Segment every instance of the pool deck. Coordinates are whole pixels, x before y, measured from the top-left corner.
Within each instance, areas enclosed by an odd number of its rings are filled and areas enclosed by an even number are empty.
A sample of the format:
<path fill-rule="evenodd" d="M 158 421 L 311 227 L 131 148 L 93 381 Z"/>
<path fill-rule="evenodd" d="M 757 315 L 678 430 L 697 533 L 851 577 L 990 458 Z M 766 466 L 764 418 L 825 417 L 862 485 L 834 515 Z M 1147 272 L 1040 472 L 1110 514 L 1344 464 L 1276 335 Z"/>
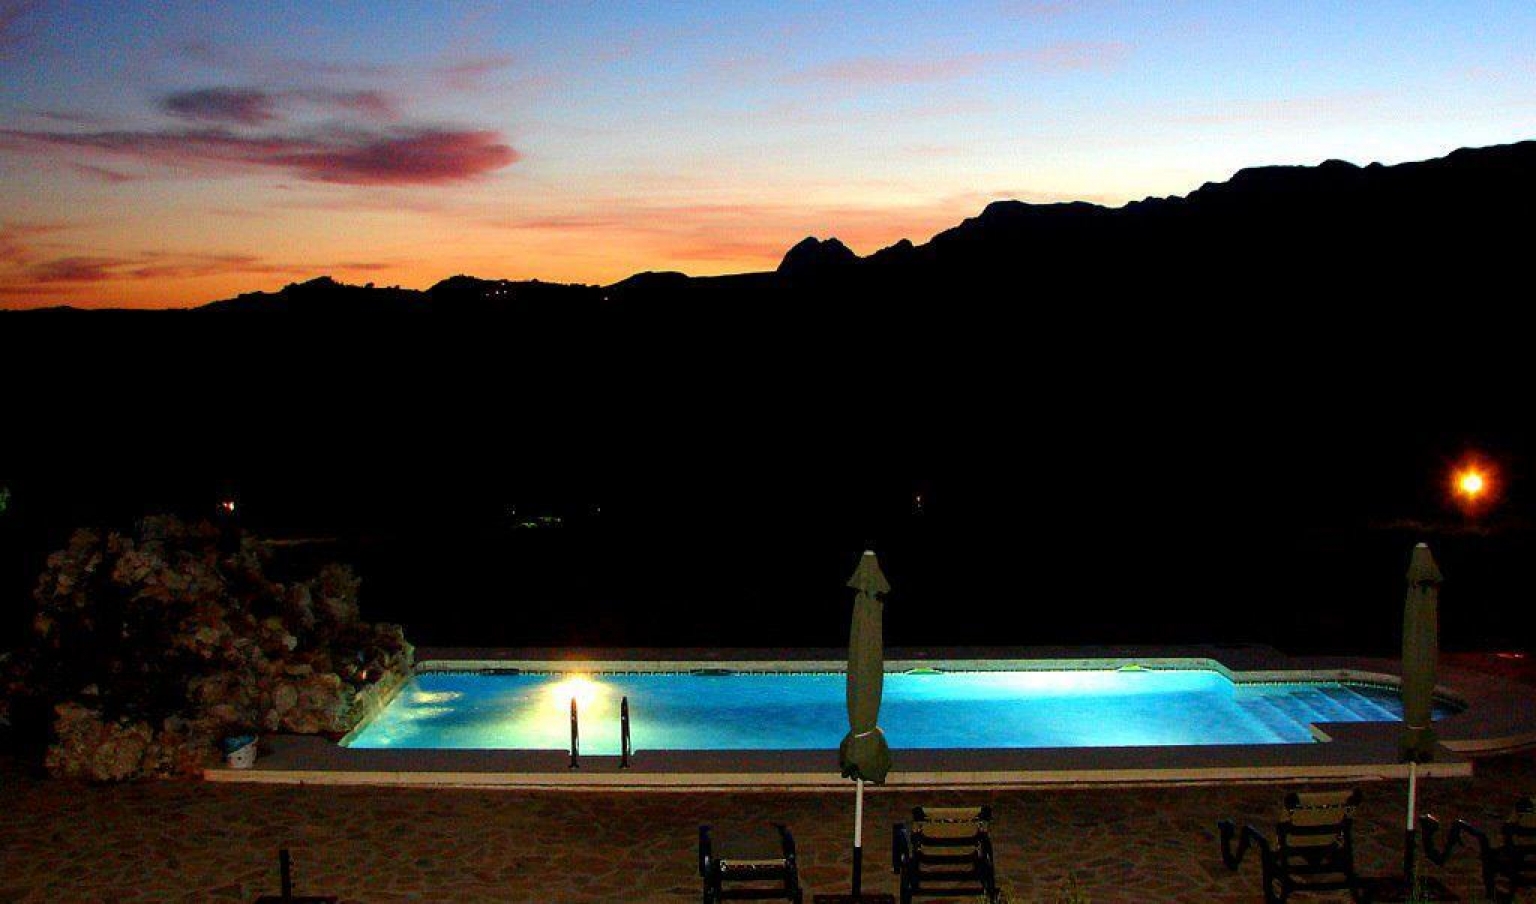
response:
<path fill-rule="evenodd" d="M 277 890 L 276 848 L 292 848 L 298 893 L 339 895 L 345 904 L 527 902 L 571 904 L 698 902 L 700 885 L 695 851 L 698 825 L 787 823 L 795 833 L 807 896 L 848 890 L 853 799 L 849 788 L 803 793 L 741 791 L 704 794 L 249 785 L 164 780 L 108 786 L 40 778 L 0 757 L 0 902 L 248 902 Z M 1012 904 L 1057 903 L 1069 874 L 1091 904 L 1250 904 L 1261 899 L 1259 868 L 1253 852 L 1236 873 L 1226 870 L 1219 859 L 1215 820 L 1228 816 L 1273 836 L 1277 803 L 1289 789 L 1341 787 L 1321 782 L 1308 785 L 1198 785 L 945 791 L 888 789 L 866 797 L 865 888 L 879 893 L 896 891 L 889 863 L 890 827 L 918 805 L 991 805 L 999 883 Z M 1476 777 L 1420 783 L 1421 810 L 1495 830 L 1516 798 L 1536 788 L 1536 756 L 1526 753 L 1480 760 Z M 1389 874 L 1401 867 L 1404 782 L 1365 783 L 1355 831 L 1358 867 L 1367 875 Z M 1476 850 L 1461 850 L 1443 867 L 1425 867 L 1469 902 L 1481 900 Z M 1348 894 L 1296 896 L 1296 904 L 1348 904 Z M 979 902 L 970 896 L 922 901 Z"/>
<path fill-rule="evenodd" d="M 293 784 L 482 787 L 608 791 L 755 790 L 817 791 L 847 786 L 837 774 L 834 751 L 638 751 L 627 769 L 613 756 L 585 756 L 574 770 L 565 751 L 351 749 L 317 737 L 280 736 L 263 740 L 266 748 L 253 770 L 211 769 L 204 776 L 211 781 Z M 1317 723 L 1317 744 L 1041 749 L 926 750 L 900 749 L 886 788 L 977 788 L 1306 781 L 1358 782 L 1404 778 L 1407 767 L 1397 761 L 1398 723 Z M 935 664 L 956 669 L 998 669 L 1142 666 L 1158 668 L 1215 668 L 1237 681 L 1354 680 L 1393 684 L 1399 679 L 1395 660 L 1342 657 L 1289 657 L 1264 646 L 1165 647 L 888 649 L 888 672 Z M 656 650 L 424 649 L 418 652 L 418 670 L 509 668 L 552 671 L 666 671 L 705 668 L 769 671 L 841 670 L 841 650 Z M 1536 689 L 1508 678 L 1443 662 L 1439 692 L 1466 705 L 1466 710 L 1436 723 L 1443 746 L 1435 762 L 1420 767 L 1420 775 L 1432 778 L 1470 777 L 1473 758 L 1536 745 Z"/>

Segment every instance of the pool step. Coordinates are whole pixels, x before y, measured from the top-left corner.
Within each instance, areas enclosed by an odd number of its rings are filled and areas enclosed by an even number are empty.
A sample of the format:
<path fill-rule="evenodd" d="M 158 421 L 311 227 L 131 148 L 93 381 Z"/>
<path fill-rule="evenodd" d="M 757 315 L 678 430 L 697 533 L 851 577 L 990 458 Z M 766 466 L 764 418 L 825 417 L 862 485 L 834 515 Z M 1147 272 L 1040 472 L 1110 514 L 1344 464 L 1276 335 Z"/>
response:
<path fill-rule="evenodd" d="M 1393 710 L 1379 701 L 1348 686 L 1341 686 L 1335 689 L 1331 688 L 1329 690 L 1335 698 L 1362 713 L 1369 721 L 1397 721 L 1401 719 L 1401 712 Z"/>
<path fill-rule="evenodd" d="M 1282 741 L 1291 742 L 1303 739 L 1309 734 L 1308 726 L 1276 702 L 1277 698 L 1265 695 L 1261 695 L 1238 700 L 1239 707 Z"/>
<path fill-rule="evenodd" d="M 1284 693 L 1263 698 L 1293 723 L 1305 729 L 1310 725 L 1318 722 L 1337 721 L 1297 695 L 1300 688 L 1287 688 Z"/>
<path fill-rule="evenodd" d="M 1365 717 L 1357 710 L 1347 707 L 1318 688 L 1307 688 L 1297 691 L 1295 698 L 1299 704 L 1317 714 L 1316 722 L 1351 722 L 1366 721 Z"/>
<path fill-rule="evenodd" d="M 1306 736 L 1312 724 L 1336 722 L 1391 721 L 1378 711 L 1373 711 L 1368 701 L 1361 699 L 1357 705 L 1351 705 L 1347 698 L 1341 699 L 1325 692 L 1330 688 L 1287 686 L 1284 690 L 1272 693 L 1260 693 L 1239 702 L 1242 707 L 1269 728 L 1285 737 L 1293 739 Z"/>

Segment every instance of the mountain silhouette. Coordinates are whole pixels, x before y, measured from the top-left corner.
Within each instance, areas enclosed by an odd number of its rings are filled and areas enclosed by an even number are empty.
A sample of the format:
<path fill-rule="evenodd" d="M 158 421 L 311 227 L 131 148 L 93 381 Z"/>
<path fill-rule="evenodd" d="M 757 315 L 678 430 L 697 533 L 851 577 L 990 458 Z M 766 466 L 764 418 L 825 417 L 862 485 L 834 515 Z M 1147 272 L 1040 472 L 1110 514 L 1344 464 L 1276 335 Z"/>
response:
<path fill-rule="evenodd" d="M 1079 467 L 1051 450 L 1072 449 L 1111 470 L 1108 457 L 1132 449 L 1144 457 L 1167 436 L 1195 436 L 1215 450 L 1247 442 L 1343 442 L 1344 437 L 1476 426 L 1529 407 L 1523 316 L 1530 292 L 1526 216 L 1536 203 L 1536 141 L 1396 164 L 1253 167 L 1180 196 L 1144 199 L 1116 207 L 1000 201 L 920 244 L 905 240 L 861 257 L 834 238 L 803 240 L 772 271 L 705 277 L 647 271 L 605 287 L 453 276 L 425 290 L 345 285 L 325 277 L 181 311 L 21 311 L 0 313 L 5 385 L 19 387 L 16 423 L 67 421 L 63 436 L 85 431 L 100 443 L 141 433 L 162 444 L 240 431 L 245 440 L 218 442 L 219 455 L 245 454 L 262 445 L 339 454 L 364 462 L 377 450 L 412 450 L 435 456 L 526 453 L 561 444 L 598 456 L 623 445 L 622 460 L 651 450 L 670 461 L 693 460 L 694 449 L 829 448 L 827 437 L 849 438 L 846 454 L 994 456 L 999 467 Z M 148 431 L 110 403 L 133 392 L 150 392 L 177 429 Z M 259 424 L 306 424 L 274 434 Z"/>
<path fill-rule="evenodd" d="M 744 305 L 769 299 L 792 308 L 823 293 L 883 294 L 887 301 L 927 304 L 929 292 L 964 287 L 1015 288 L 1031 296 L 1044 288 L 1147 291 L 1160 273 L 1177 277 L 1180 290 L 1201 295 L 1221 292 L 1212 279 L 1236 279 L 1227 289 L 1270 294 L 1281 286 L 1308 286 L 1310 296 L 1348 286 L 1371 289 L 1371 295 L 1399 281 L 1420 295 L 1430 281 L 1492 280 L 1513 263 L 1509 256 L 1520 252 L 1521 231 L 1510 228 L 1513 216 L 1536 200 L 1536 141 L 1456 151 L 1443 158 L 1388 166 L 1329 160 L 1317 166 L 1269 166 L 1241 170 L 1226 182 L 1208 183 L 1186 195 L 1144 199 L 1113 208 L 1082 202 L 1039 204 L 1010 200 L 992 202 L 979 214 L 916 245 L 907 239 L 862 258 L 837 239 L 808 237 L 788 250 L 775 271 L 716 277 L 691 277 L 678 273 L 643 272 L 606 287 L 452 276 L 425 290 L 345 285 L 326 277 L 204 305 L 197 310 L 210 313 L 263 313 L 324 318 L 397 315 L 430 311 L 549 319 L 622 316 L 614 302 L 670 307 L 739 296 Z M 5 313 L 8 318 L 59 316 L 61 308 Z M 885 304 L 887 314 L 902 304 Z"/>

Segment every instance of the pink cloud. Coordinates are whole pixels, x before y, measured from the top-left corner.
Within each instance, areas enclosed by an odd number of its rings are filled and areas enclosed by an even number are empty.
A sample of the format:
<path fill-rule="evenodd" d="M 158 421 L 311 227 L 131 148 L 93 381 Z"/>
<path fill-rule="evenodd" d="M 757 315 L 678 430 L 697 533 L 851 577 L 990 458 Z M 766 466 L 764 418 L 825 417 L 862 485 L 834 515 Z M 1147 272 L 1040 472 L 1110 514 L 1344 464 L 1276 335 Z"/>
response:
<path fill-rule="evenodd" d="M 32 283 L 75 283 L 104 281 L 115 277 L 113 270 L 129 262 L 120 258 L 104 257 L 76 256 L 56 259 L 39 264 L 29 269 L 26 275 Z"/>
<path fill-rule="evenodd" d="M 520 155 L 495 132 L 467 130 L 398 130 L 387 133 L 344 131 L 306 135 L 247 135 L 220 128 L 196 129 L 128 130 L 83 132 L 23 130 L 0 130 L 0 146 L 43 151 L 64 148 L 137 160 L 180 170 L 278 170 L 308 181 L 356 185 L 429 185 L 459 182 L 485 176 L 516 162 Z"/>
<path fill-rule="evenodd" d="M 400 184 L 435 184 L 461 181 L 485 175 L 515 163 L 521 156 L 502 141 L 497 133 L 486 131 L 445 132 L 433 131 L 364 141 L 326 148 L 313 148 L 277 155 L 275 161 L 289 166 L 303 178 L 322 182 L 365 185 Z"/>

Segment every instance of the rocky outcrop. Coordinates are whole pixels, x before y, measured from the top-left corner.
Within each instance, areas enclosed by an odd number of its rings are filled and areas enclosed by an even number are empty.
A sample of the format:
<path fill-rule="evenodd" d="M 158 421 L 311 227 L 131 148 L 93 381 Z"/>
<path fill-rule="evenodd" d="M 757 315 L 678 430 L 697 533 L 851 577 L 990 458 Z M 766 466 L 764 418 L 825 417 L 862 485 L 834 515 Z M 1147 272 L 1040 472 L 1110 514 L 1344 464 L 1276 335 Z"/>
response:
<path fill-rule="evenodd" d="M 789 276 L 801 276 L 818 274 L 847 267 L 858 260 L 857 255 L 839 240 L 835 238 L 820 240 L 814 237 L 808 237 L 797 244 L 788 251 L 778 267 L 778 273 Z"/>
<path fill-rule="evenodd" d="M 193 723 L 177 717 L 168 718 L 158 726 L 125 718 L 109 719 L 99 710 L 74 702 L 56 705 L 55 740 L 46 753 L 45 766 L 54 776 L 102 781 L 121 781 L 149 775 L 194 774 L 208 762 L 212 740 L 197 730 Z"/>
<path fill-rule="evenodd" d="M 36 589 L 32 642 L 9 663 L 5 687 L 11 703 L 51 710 L 53 739 L 45 763 L 53 774 L 109 781 L 195 772 L 216 756 L 216 741 L 227 735 L 258 731 L 338 735 L 347 731 L 410 674 L 413 652 L 399 626 L 367 623 L 359 617 L 357 577 L 347 568 L 329 564 L 308 579 L 283 583 L 267 577 L 267 545 L 235 529 L 160 517 L 145 519 L 134 533 L 76 531 L 67 548 L 50 556 Z"/>

